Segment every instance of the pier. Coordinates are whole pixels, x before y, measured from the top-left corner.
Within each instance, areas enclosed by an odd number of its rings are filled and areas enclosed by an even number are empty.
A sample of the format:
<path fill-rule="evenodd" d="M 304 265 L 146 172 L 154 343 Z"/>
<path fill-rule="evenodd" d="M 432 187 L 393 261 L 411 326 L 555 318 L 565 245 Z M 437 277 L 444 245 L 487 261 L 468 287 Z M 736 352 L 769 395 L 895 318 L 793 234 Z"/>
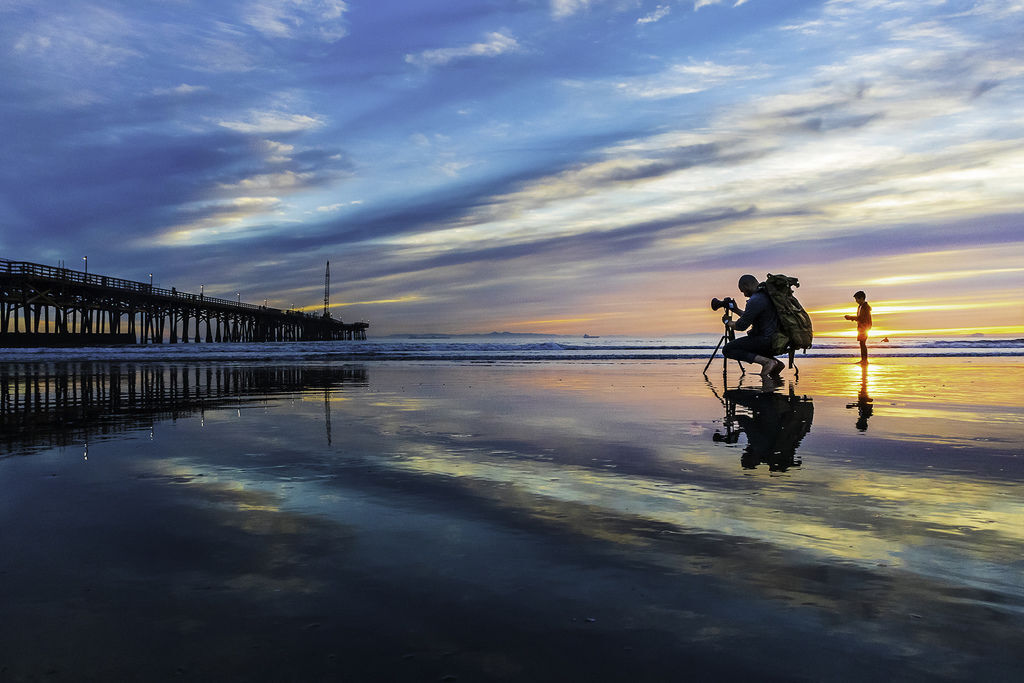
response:
<path fill-rule="evenodd" d="M 26 347 L 128 344 L 366 340 L 367 322 L 346 323 L 324 314 L 317 315 L 296 310 L 285 310 L 177 291 L 154 287 L 150 284 L 41 264 L 0 259 L 0 347 Z"/>

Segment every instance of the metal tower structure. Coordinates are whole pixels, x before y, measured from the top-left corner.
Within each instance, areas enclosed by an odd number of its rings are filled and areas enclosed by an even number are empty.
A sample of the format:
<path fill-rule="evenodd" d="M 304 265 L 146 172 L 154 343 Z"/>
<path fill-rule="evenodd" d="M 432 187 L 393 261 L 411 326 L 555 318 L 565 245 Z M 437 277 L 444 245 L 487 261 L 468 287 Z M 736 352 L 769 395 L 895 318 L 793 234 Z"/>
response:
<path fill-rule="evenodd" d="M 329 297 L 330 275 L 330 262 L 327 261 L 325 273 L 324 303 L 323 314 L 324 318 L 330 318 L 329 305 Z"/>

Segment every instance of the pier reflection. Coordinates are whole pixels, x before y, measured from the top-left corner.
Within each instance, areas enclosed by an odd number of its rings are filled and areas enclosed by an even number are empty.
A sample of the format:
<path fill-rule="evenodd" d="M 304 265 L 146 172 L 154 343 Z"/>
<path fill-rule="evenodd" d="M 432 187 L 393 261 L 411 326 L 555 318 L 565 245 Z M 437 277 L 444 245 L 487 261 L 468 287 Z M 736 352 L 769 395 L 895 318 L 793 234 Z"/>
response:
<path fill-rule="evenodd" d="M 295 366 L 153 365 L 130 365 L 96 362 L 56 364 L 0 364 L 0 457 L 30 453 L 49 448 L 80 444 L 96 438 L 138 430 L 148 430 L 160 420 L 183 418 L 208 409 L 272 395 L 321 389 L 326 392 L 345 385 L 364 386 L 368 383 L 366 369 L 360 366 L 319 367 Z"/>
<path fill-rule="evenodd" d="M 769 471 L 780 472 L 803 464 L 796 454 L 802 440 L 810 431 L 814 412 L 811 398 L 796 395 L 792 384 L 788 394 L 745 388 L 727 389 L 721 399 L 726 411 L 722 430 L 717 430 L 711 437 L 716 443 L 737 444 L 741 434 L 745 434 L 747 443 L 740 460 L 744 469 L 754 469 L 763 464 L 768 465 Z"/>

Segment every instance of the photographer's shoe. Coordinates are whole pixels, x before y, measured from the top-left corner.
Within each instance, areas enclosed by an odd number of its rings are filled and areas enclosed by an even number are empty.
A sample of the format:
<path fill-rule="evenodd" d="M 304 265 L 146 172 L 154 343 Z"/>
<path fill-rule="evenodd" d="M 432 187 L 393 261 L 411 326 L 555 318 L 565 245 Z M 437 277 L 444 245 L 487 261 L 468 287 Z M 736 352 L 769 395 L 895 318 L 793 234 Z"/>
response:
<path fill-rule="evenodd" d="M 774 367 L 769 371 L 769 376 L 776 379 L 781 379 L 781 373 L 786 367 L 785 363 L 776 359 Z"/>

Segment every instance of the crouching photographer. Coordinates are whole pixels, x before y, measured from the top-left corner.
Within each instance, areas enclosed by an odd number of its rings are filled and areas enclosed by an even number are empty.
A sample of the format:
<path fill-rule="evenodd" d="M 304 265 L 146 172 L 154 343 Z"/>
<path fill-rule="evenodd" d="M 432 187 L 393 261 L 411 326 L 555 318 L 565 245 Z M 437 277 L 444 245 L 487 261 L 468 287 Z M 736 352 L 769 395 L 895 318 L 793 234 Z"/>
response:
<path fill-rule="evenodd" d="M 724 357 L 747 363 L 756 363 L 762 366 L 761 376 L 778 378 L 786 365 L 772 356 L 772 338 L 779 330 L 779 320 L 772 299 L 753 275 L 747 274 L 739 278 L 738 289 L 748 298 L 745 310 L 733 304 L 730 308 L 740 316 L 734 320 L 727 318 L 723 321 L 728 329 L 743 331 L 749 329 L 746 336 L 735 338 L 725 344 L 722 351 Z"/>

